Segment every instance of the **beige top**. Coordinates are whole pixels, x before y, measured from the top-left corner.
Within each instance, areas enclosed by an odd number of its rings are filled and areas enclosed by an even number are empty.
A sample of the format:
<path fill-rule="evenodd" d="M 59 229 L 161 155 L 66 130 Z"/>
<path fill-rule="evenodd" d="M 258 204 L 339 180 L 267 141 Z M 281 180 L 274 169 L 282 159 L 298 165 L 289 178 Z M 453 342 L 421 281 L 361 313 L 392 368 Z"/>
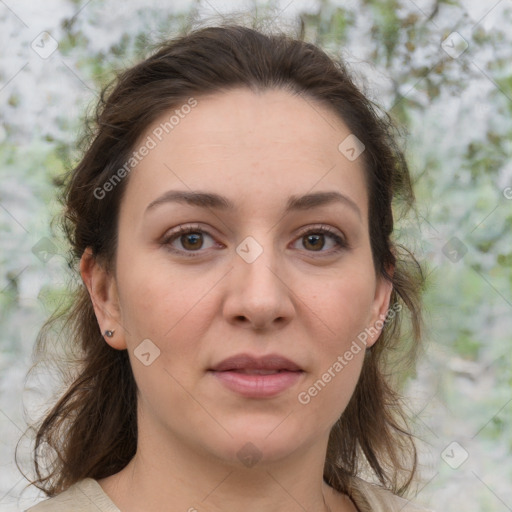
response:
<path fill-rule="evenodd" d="M 85 478 L 55 497 L 45 500 L 24 512 L 121 512 L 111 500 L 96 480 L 91 478 Z M 356 492 L 353 499 L 360 512 L 430 512 L 426 509 L 415 505 L 407 500 L 394 495 L 390 492 L 377 486 L 356 478 L 355 485 Z M 370 509 L 358 496 L 359 492 L 370 504 Z"/>

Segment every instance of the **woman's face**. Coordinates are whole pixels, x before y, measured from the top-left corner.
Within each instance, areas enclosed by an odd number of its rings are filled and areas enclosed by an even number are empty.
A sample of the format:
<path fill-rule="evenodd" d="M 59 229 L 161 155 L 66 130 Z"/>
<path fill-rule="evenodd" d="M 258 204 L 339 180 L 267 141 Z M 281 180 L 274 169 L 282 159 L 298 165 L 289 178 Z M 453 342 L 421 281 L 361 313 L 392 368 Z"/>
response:
<path fill-rule="evenodd" d="M 197 104 L 163 127 L 175 111 L 164 114 L 144 133 L 134 151 L 146 144 L 149 149 L 131 173 L 121 205 L 115 279 L 105 275 L 107 292 L 96 300 L 96 312 L 102 330 L 116 328 L 115 336 L 105 340 L 117 349 L 127 348 L 139 392 L 139 435 L 150 435 L 238 464 L 280 460 L 302 450 L 325 445 L 330 430 L 347 405 L 359 376 L 366 347 L 375 342 L 389 303 L 390 284 L 375 275 L 368 229 L 368 200 L 362 160 L 347 128 L 332 112 L 306 98 L 279 89 L 257 94 L 245 89 L 238 89 L 197 99 Z"/>

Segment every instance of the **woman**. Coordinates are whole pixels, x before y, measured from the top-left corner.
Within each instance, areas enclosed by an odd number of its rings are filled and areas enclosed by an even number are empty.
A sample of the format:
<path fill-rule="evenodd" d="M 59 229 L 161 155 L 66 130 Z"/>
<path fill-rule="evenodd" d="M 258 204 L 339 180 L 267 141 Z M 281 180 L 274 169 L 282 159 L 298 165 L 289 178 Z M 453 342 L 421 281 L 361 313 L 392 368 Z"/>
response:
<path fill-rule="evenodd" d="M 392 201 L 414 202 L 407 165 L 394 140 L 392 126 L 354 85 L 344 67 L 313 45 L 287 36 L 229 24 L 197 30 L 160 46 L 157 53 L 120 75 L 112 91 L 102 97 L 88 148 L 67 182 L 64 224 L 82 280 L 64 320 L 68 339 L 78 348 L 76 372 L 72 383 L 38 428 L 35 455 L 36 479 L 33 483 L 51 497 L 29 511 L 235 511 L 363 511 L 418 510 L 401 496 L 411 483 L 416 465 L 416 452 L 390 378 L 389 354 L 401 343 L 399 328 L 404 308 L 410 312 L 413 350 L 419 343 L 419 290 L 423 279 L 417 262 L 393 243 Z M 39 344 L 50 335 L 42 331 Z"/>

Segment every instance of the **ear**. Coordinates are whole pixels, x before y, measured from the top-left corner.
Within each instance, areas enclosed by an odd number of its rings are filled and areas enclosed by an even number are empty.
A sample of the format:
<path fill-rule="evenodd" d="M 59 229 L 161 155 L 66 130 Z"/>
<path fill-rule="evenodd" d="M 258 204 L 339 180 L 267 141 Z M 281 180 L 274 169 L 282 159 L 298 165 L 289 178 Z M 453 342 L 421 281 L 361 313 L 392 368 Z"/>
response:
<path fill-rule="evenodd" d="M 393 288 L 393 284 L 390 279 L 386 279 L 383 275 L 379 274 L 377 277 L 374 300 L 373 301 L 370 323 L 366 331 L 369 334 L 365 345 L 369 348 L 374 345 L 380 336 L 387 316 L 389 311 L 391 295 Z M 394 272 L 394 268 L 388 268 L 388 275 L 392 277 Z"/>
<path fill-rule="evenodd" d="M 117 285 L 114 276 L 98 262 L 89 246 L 84 252 L 80 261 L 80 271 L 82 279 L 88 290 L 102 335 L 107 343 L 114 348 L 120 350 L 127 349 L 126 345 L 123 327 L 122 328 Z M 104 334 L 106 330 L 116 331 L 112 337 L 108 337 Z"/>

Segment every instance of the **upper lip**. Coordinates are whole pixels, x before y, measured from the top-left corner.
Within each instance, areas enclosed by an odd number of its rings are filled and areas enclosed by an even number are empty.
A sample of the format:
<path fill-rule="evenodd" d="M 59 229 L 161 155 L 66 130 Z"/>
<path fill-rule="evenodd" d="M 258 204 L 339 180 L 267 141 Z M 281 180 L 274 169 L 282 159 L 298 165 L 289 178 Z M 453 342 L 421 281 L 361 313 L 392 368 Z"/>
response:
<path fill-rule="evenodd" d="M 223 371 L 247 369 L 266 370 L 276 370 L 299 371 L 303 371 L 297 364 L 283 356 L 276 354 L 271 354 L 259 357 L 252 356 L 248 354 L 238 354 L 223 360 L 210 369 L 213 371 Z"/>

